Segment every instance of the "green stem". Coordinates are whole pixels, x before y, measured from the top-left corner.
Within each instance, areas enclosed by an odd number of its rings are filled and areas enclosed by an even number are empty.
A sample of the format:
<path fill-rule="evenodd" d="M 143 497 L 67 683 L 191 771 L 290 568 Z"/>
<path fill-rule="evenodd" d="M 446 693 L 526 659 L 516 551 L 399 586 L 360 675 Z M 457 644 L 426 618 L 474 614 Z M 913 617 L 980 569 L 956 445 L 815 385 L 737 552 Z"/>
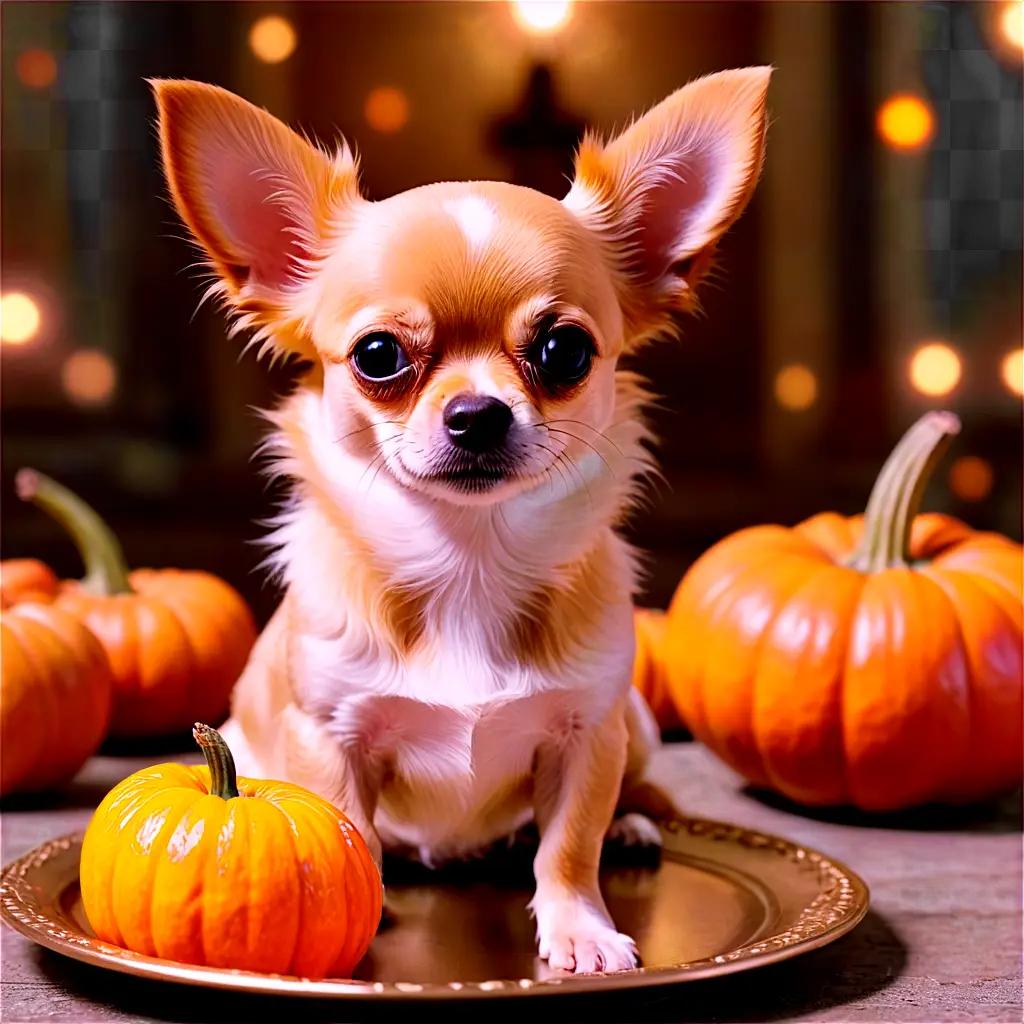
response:
<path fill-rule="evenodd" d="M 118 539 L 94 509 L 70 490 L 49 477 L 32 469 L 21 469 L 16 476 L 15 483 L 18 496 L 23 500 L 31 502 L 54 518 L 69 533 L 77 548 L 85 567 L 85 575 L 81 583 L 83 588 L 93 593 L 108 595 L 131 592 L 127 565 Z"/>
<path fill-rule="evenodd" d="M 193 736 L 205 756 L 210 773 L 210 793 L 226 800 L 235 798 L 240 796 L 237 784 L 235 764 L 230 749 L 219 732 L 208 725 L 196 722 L 193 729 Z"/>
<path fill-rule="evenodd" d="M 908 566 L 910 560 L 909 545 L 911 530 L 931 474 L 960 428 L 960 419 L 952 412 L 936 411 L 925 414 L 905 434 L 887 459 L 872 490 L 865 513 L 863 533 L 860 542 L 845 564 L 861 572 L 877 572 L 887 568 Z"/>

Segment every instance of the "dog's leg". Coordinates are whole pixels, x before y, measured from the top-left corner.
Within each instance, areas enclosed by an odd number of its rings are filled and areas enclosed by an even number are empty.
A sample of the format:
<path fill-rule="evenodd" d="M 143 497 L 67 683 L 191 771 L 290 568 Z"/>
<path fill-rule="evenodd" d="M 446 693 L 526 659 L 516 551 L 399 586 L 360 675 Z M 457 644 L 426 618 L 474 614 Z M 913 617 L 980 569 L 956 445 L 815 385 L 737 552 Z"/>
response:
<path fill-rule="evenodd" d="M 331 802 L 348 817 L 360 833 L 380 868 L 382 853 L 381 843 L 373 824 L 380 787 L 380 772 L 372 765 L 360 763 L 360 759 L 326 731 L 321 723 L 292 703 L 281 714 L 279 744 L 281 770 L 288 781 L 308 788 Z"/>
<path fill-rule="evenodd" d="M 608 840 L 624 847 L 641 848 L 661 847 L 662 843 L 661 832 L 655 821 L 680 817 L 682 813 L 669 795 L 645 778 L 650 756 L 660 747 L 660 733 L 654 717 L 641 694 L 632 689 L 627 698 L 625 719 L 628 736 L 626 766 L 614 820 L 607 834 Z"/>
<path fill-rule="evenodd" d="M 537 888 L 531 907 L 536 917 L 539 952 L 552 968 L 574 970 L 579 973 L 622 970 L 634 967 L 638 959 L 633 939 L 616 931 L 598 887 L 598 868 L 604 836 L 612 819 L 626 761 L 627 733 L 622 705 L 618 705 L 600 725 L 584 729 L 558 744 L 547 744 L 538 750 L 535 778 L 535 811 L 541 839 L 534 865 Z"/>

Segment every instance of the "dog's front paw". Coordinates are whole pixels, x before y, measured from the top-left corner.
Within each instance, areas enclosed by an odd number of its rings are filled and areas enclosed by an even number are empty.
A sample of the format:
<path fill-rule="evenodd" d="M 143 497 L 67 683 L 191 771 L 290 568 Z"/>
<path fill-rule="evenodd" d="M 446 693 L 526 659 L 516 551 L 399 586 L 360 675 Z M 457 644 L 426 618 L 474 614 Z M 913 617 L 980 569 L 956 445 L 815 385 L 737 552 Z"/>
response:
<path fill-rule="evenodd" d="M 613 972 L 631 969 L 638 965 L 638 953 L 633 939 L 617 931 L 605 912 L 580 896 L 553 900 L 535 899 L 533 906 L 536 914 L 539 954 L 552 968 L 580 973 Z"/>
<path fill-rule="evenodd" d="M 646 849 L 660 849 L 662 845 L 662 834 L 656 823 L 646 816 L 636 812 L 630 812 L 622 815 L 614 820 L 605 837 L 607 842 L 628 848 L 635 847 Z"/>

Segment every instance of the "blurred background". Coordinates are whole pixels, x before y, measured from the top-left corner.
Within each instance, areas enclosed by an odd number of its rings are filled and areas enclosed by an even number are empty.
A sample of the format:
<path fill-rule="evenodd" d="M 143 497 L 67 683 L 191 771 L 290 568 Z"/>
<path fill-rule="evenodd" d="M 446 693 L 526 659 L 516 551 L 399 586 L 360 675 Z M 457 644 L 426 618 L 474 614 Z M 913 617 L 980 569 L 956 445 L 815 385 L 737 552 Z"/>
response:
<path fill-rule="evenodd" d="M 365 192 L 373 199 L 437 179 L 498 178 L 564 195 L 573 150 L 586 123 L 608 132 L 697 75 L 754 62 L 775 65 L 766 171 L 751 207 L 721 245 L 721 271 L 704 294 L 706 315 L 690 321 L 680 342 L 649 349 L 637 362 L 661 397 L 655 419 L 665 480 L 630 526 L 631 539 L 652 554 L 645 602 L 664 604 L 688 563 L 725 533 L 758 522 L 793 523 L 819 510 L 858 511 L 891 444 L 925 408 L 951 407 L 964 419 L 964 431 L 932 484 L 926 504 L 1019 539 L 1021 515 L 1022 273 L 1022 4 L 984 3 L 556 3 L 5 3 L 2 8 L 2 451 L 3 557 L 40 556 L 66 576 L 81 572 L 72 549 L 51 521 L 13 498 L 16 468 L 34 465 L 82 492 L 116 527 L 132 564 L 203 567 L 223 575 L 249 598 L 262 621 L 278 598 L 259 570 L 258 523 L 280 498 L 250 461 L 263 429 L 256 411 L 289 389 L 290 372 L 243 357 L 212 305 L 196 310 L 201 289 L 195 258 L 164 196 L 146 76 L 188 77 L 222 84 L 326 142 L 343 133 L 361 152 Z"/>

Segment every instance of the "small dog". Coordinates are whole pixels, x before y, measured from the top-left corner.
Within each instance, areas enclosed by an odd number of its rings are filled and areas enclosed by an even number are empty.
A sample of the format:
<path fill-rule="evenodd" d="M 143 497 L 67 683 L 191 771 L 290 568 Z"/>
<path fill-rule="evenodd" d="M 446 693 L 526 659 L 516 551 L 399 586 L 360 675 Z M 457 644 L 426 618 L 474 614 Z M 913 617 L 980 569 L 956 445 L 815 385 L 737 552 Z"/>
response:
<path fill-rule="evenodd" d="M 213 290 L 259 345 L 310 365 L 294 392 L 272 416 L 278 468 L 295 481 L 293 502 L 276 526 L 272 560 L 287 588 L 235 691 L 227 735 L 243 773 L 299 782 L 345 809 L 379 858 L 382 846 L 410 850 L 427 864 L 468 855 L 534 819 L 540 832 L 534 900 L 539 950 L 551 967 L 583 972 L 623 970 L 636 965 L 635 943 L 615 929 L 598 888 L 598 860 L 617 807 L 625 840 L 657 842 L 658 830 L 636 811 L 656 811 L 659 800 L 642 775 L 657 736 L 649 712 L 630 686 L 636 556 L 616 533 L 648 469 L 643 384 L 617 364 L 646 340 L 673 334 L 680 314 L 689 310 L 718 240 L 749 200 L 762 164 L 770 68 L 756 67 L 713 74 L 678 90 L 606 145 L 588 135 L 577 155 L 575 180 L 562 202 L 529 189 L 496 182 L 438 183 L 373 202 L 360 197 L 356 159 L 344 143 L 330 154 L 227 90 L 188 81 L 154 81 L 164 164 L 174 204 L 217 274 Z"/>

